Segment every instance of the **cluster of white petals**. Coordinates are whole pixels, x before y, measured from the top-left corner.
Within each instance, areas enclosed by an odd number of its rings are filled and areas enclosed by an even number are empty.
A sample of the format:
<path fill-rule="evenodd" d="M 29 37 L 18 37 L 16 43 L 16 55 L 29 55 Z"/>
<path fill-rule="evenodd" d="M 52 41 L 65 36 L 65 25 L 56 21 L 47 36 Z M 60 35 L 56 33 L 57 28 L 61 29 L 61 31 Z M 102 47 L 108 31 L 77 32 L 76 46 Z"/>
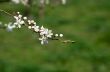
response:
<path fill-rule="evenodd" d="M 14 17 L 16 21 L 15 23 L 14 21 L 14 25 L 18 28 L 20 28 L 22 27 L 20 26 L 24 24 L 24 20 L 22 20 L 22 16 L 21 13 L 20 15 L 18 11 L 16 16 L 14 16 Z"/>
<path fill-rule="evenodd" d="M 23 17 L 18 11 L 15 16 L 13 16 L 15 20 L 16 21 L 12 23 L 12 22 L 9 23 L 4 25 L 8 31 L 13 31 L 14 28 L 21 28 L 22 26 L 23 25 L 27 27 L 28 29 L 33 31 L 39 35 L 39 38 L 38 38 L 41 42 L 42 46 L 44 44 L 46 44 L 48 43 L 48 39 L 52 39 L 60 37 L 63 37 L 63 34 L 53 34 L 52 30 L 48 30 L 50 29 L 43 27 L 45 26 L 41 26 L 37 25 L 37 23 L 33 20 L 29 20 L 27 17 Z M 0 24 L 1 24 L 1 23 L 0 22 Z"/>

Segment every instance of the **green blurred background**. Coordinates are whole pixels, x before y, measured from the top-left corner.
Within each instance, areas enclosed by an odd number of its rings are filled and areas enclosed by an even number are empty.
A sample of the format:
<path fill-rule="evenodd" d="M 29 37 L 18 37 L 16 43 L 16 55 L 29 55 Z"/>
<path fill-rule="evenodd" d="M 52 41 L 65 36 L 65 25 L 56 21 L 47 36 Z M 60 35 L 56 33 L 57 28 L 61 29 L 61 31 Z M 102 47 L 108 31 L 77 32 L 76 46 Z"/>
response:
<path fill-rule="evenodd" d="M 71 43 L 66 44 L 56 41 L 49 41 L 49 45 L 44 45 L 42 46 L 38 40 L 38 36 L 26 28 L 16 29 L 12 32 L 7 32 L 6 30 L 0 29 L 0 72 L 110 72 L 110 0 L 67 0 L 67 4 L 65 5 L 48 5 L 44 8 L 45 12 L 44 17 L 42 18 L 38 15 L 39 9 L 37 2 L 37 0 L 33 0 L 33 2 L 31 6 L 28 11 L 29 11 L 29 15 L 28 16 L 36 21 L 40 26 L 43 25 L 48 28 L 53 30 L 56 33 L 63 33 L 65 39 L 70 39 L 76 41 L 76 43 L 70 44 Z M 2 9 L 10 13 L 16 12 L 18 11 L 25 15 L 26 10 L 27 10 L 25 6 L 21 4 L 17 4 L 17 5 L 11 2 L 6 2 L 10 0 L 0 0 L 0 9 Z M 14 20 L 12 18 L 6 14 L 2 12 L 0 12 L 0 21 L 7 23 Z"/>

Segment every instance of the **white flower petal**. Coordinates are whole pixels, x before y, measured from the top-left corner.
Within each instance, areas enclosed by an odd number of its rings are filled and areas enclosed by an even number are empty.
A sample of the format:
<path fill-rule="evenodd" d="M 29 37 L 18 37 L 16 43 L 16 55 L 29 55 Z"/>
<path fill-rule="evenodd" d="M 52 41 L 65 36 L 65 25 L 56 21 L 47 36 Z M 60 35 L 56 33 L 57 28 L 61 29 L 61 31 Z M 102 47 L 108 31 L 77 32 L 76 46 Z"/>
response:
<path fill-rule="evenodd" d="M 29 26 L 27 27 L 30 29 L 33 27 Z"/>
<path fill-rule="evenodd" d="M 20 20 L 20 24 L 24 24 L 24 23 L 23 19 L 21 22 Z"/>
<path fill-rule="evenodd" d="M 61 37 L 63 37 L 63 34 L 58 35 Z"/>
<path fill-rule="evenodd" d="M 23 17 L 24 20 L 27 20 L 27 17 Z"/>
<path fill-rule="evenodd" d="M 55 34 L 56 37 L 58 37 L 58 34 Z"/>

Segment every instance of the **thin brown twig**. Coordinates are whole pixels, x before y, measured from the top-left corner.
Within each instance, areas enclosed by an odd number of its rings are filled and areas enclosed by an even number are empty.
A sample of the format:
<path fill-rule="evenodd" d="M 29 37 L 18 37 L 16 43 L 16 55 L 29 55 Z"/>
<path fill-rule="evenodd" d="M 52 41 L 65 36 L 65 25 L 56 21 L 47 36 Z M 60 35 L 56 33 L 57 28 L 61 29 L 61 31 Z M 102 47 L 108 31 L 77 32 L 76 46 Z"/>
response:
<path fill-rule="evenodd" d="M 69 40 L 64 40 L 56 38 L 50 38 L 53 40 L 58 40 L 62 42 L 63 43 L 75 43 L 75 41 Z"/>
<path fill-rule="evenodd" d="M 6 14 L 11 15 L 9 16 L 14 16 L 8 12 L 4 10 L 0 9 L 0 11 L 5 13 Z"/>

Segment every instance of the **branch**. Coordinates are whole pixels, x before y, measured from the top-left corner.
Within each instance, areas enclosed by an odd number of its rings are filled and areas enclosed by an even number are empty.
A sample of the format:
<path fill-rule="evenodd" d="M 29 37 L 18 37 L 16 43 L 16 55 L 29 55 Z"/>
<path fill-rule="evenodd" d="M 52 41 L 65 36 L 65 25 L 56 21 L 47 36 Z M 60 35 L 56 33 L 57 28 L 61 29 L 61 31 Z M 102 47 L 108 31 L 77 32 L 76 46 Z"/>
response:
<path fill-rule="evenodd" d="M 13 15 L 8 12 L 7 12 L 4 10 L 0 9 L 0 11 L 8 15 L 13 16 Z"/>
<path fill-rule="evenodd" d="M 0 10 L 1 11 L 2 11 L 7 14 L 13 16 L 14 19 L 15 19 L 15 22 L 11 22 L 8 24 L 4 26 L 6 27 L 8 31 L 13 31 L 14 28 L 20 28 L 24 25 L 25 26 L 30 30 L 38 34 L 39 36 L 39 38 L 38 38 L 41 42 L 42 45 L 45 44 L 49 43 L 48 42 L 48 40 L 57 40 L 62 42 L 63 43 L 75 43 L 75 41 L 69 40 L 63 40 L 62 36 L 63 38 L 63 34 L 54 34 L 51 29 L 50 31 L 49 29 L 44 27 L 45 26 L 38 26 L 34 20 L 30 20 L 26 17 L 25 17 L 18 12 L 14 15 L 14 16 L 11 14 L 3 10 Z"/>

